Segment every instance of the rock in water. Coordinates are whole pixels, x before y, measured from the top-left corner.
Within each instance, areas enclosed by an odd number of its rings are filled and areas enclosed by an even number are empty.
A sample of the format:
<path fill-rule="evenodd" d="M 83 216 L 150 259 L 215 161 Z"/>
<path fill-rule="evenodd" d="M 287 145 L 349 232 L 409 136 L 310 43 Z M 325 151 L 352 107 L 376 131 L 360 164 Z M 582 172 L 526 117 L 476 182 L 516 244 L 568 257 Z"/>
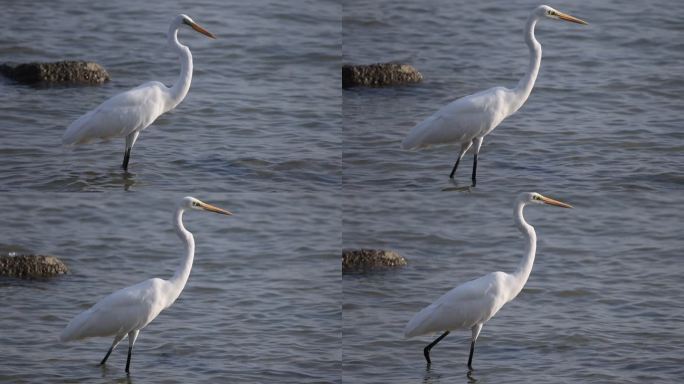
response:
<path fill-rule="evenodd" d="M 342 270 L 343 274 L 353 272 L 362 272 L 374 269 L 405 266 L 407 263 L 406 259 L 394 251 L 374 249 L 360 249 L 358 250 L 343 250 L 342 255 Z"/>
<path fill-rule="evenodd" d="M 28 63 L 12 66 L 5 64 L 0 65 L 0 73 L 22 84 L 63 84 L 86 85 L 96 85 L 101 84 L 110 80 L 110 76 L 104 68 L 97 63 L 82 61 L 61 61 L 59 62 L 37 63 Z"/>
<path fill-rule="evenodd" d="M 378 63 L 369 65 L 343 65 L 342 70 L 342 87 L 347 88 L 357 86 L 379 87 L 386 86 L 420 82 L 423 78 L 419 71 L 410 65 L 393 63 Z"/>
<path fill-rule="evenodd" d="M 66 265 L 61 260 L 56 257 L 47 255 L 2 255 L 0 258 L 0 275 L 10 276 L 24 279 L 47 278 L 57 275 L 64 274 L 68 272 Z"/>

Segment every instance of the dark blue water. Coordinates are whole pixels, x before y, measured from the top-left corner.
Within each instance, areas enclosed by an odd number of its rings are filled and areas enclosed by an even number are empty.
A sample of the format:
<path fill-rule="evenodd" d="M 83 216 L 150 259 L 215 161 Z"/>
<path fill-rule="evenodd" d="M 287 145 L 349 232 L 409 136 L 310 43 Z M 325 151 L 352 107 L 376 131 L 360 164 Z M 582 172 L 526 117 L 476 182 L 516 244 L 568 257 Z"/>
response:
<path fill-rule="evenodd" d="M 524 21 L 537 2 L 518 1 L 496 4 L 460 1 L 345 1 L 343 21 L 343 61 L 350 64 L 395 61 L 414 65 L 425 76 L 421 84 L 383 89 L 354 89 L 343 92 L 343 248 L 372 247 L 394 249 L 410 260 L 407 268 L 379 274 L 345 276 L 343 280 L 343 381 L 351 383 L 444 383 L 448 382 L 515 383 L 545 382 L 664 383 L 681 381 L 684 348 L 681 251 L 684 247 L 681 226 L 684 134 L 681 126 L 684 50 L 680 41 L 682 4 L 670 1 L 640 3 L 616 1 L 589 3 L 558 2 L 549 5 L 590 22 L 588 26 L 545 20 L 537 24 L 536 36 L 544 50 L 538 81 L 525 106 L 486 137 L 478 161 L 478 186 L 470 192 L 455 191 L 470 184 L 472 153 L 462 160 L 454 185 L 447 180 L 458 149 L 450 145 L 414 152 L 401 150 L 400 143 L 410 128 L 453 99 L 497 85 L 514 87 L 528 64 L 528 52 L 522 36 Z M 414 314 L 454 286 L 493 271 L 513 272 L 525 246 L 512 221 L 512 202 L 519 191 L 536 191 L 575 205 L 573 210 L 531 206 L 524 213 L 539 235 L 537 258 L 527 286 L 516 300 L 504 307 L 483 329 L 475 351 L 475 373 L 466 377 L 470 331 L 453 332 L 432 351 L 432 368 L 426 371 L 422 350 L 434 337 L 426 336 L 403 340 L 403 328 Z"/>
<path fill-rule="evenodd" d="M 3 204 L 0 252 L 52 253 L 68 263 L 71 274 L 48 282 L 0 280 L 0 382 L 256 382 L 443 383 L 457 381 L 488 383 L 672 383 L 684 378 L 681 237 L 684 134 L 680 125 L 684 77 L 684 47 L 680 41 L 682 4 L 672 1 L 643 2 L 553 3 L 553 7 L 589 21 L 588 27 L 545 19 L 536 30 L 544 54 L 537 84 L 525 106 L 486 137 L 479 159 L 478 186 L 466 192 L 473 157 L 465 156 L 454 184 L 447 177 L 456 155 L 455 147 L 443 146 L 421 151 L 402 151 L 399 144 L 411 127 L 451 100 L 496 85 L 515 87 L 529 60 L 521 29 L 535 2 L 519 0 L 497 4 L 460 1 L 220 2 L 150 4 L 123 0 L 115 2 L 10 3 L 4 6 L 5 23 L 0 44 L 1 62 L 85 59 L 102 63 L 113 79 L 103 87 L 28 87 L 0 78 L 0 197 Z M 55 339 L 68 320 L 109 292 L 148 278 L 171 276 L 182 252 L 170 221 L 177 199 L 190 194 L 234 212 L 232 218 L 200 213 L 186 214 L 186 225 L 196 236 L 197 254 L 188 285 L 177 302 L 143 330 L 136 346 L 131 376 L 124 375 L 125 347 L 115 351 L 104 369 L 97 365 L 111 342 L 105 338 L 63 345 Z M 524 247 L 511 219 L 513 198 L 519 191 L 536 191 L 575 205 L 574 210 L 532 206 L 524 213 L 539 235 L 536 263 L 525 290 L 484 326 L 476 348 L 474 373 L 467 375 L 468 332 L 454 332 L 433 350 L 433 366 L 426 370 L 421 350 L 432 337 L 403 340 L 403 327 L 413 314 L 454 286 L 492 271 L 513 271 Z M 180 69 L 163 36 L 173 15 L 184 12 L 219 37 L 213 41 L 186 29 L 179 37 L 194 52 L 195 74 L 187 100 L 143 132 L 133 151 L 129 175 L 121 171 L 122 139 L 71 149 L 60 146 L 61 135 L 70 122 L 112 95 L 153 79 L 171 85 Z M 423 83 L 402 87 L 340 91 L 340 55 L 345 63 L 396 61 L 412 64 L 424 74 Z M 407 268 L 340 278 L 339 249 L 371 247 L 395 249 L 409 260 Z"/>
<path fill-rule="evenodd" d="M 0 252 L 43 253 L 60 257 L 72 269 L 70 275 L 47 282 L 0 279 L 0 382 L 23 383 L 35 382 L 244 383 L 282 382 L 315 383 L 340 381 L 341 292 L 338 253 L 340 246 L 340 103 L 339 74 L 341 6 L 333 1 L 257 1 L 145 2 L 124 0 L 109 2 L 10 2 L 2 6 L 6 21 L 0 40 L 0 63 L 77 59 L 97 61 L 107 68 L 113 80 L 100 87 L 29 87 L 0 78 L 0 200 L 5 206 L 0 222 Z M 151 277 L 170 278 L 183 252 L 170 221 L 178 199 L 190 194 L 236 213 L 230 217 L 192 212 L 185 216 L 186 226 L 194 233 L 197 245 L 194 269 L 180 299 L 142 331 L 135 348 L 130 378 L 124 374 L 126 352 L 125 341 L 111 356 L 105 369 L 97 365 L 112 341 L 106 337 L 63 345 L 56 338 L 70 319 L 108 293 Z M 194 79 L 187 98 L 173 111 L 164 115 L 142 133 L 132 153 L 128 174 L 121 171 L 123 139 L 70 149 L 61 146 L 62 133 L 73 120 L 113 95 L 153 79 L 171 85 L 179 74 L 178 60 L 166 45 L 165 33 L 173 16 L 184 12 L 219 38 L 210 40 L 188 28 L 179 32 L 180 41 L 190 47 L 194 57 Z"/>
<path fill-rule="evenodd" d="M 339 221 L 330 220 L 330 211 L 338 211 L 337 197 L 313 193 L 246 193 L 242 194 L 198 193 L 196 197 L 235 213 L 231 216 L 192 211 L 184 213 L 185 228 L 194 233 L 196 248 L 194 264 L 188 283 L 178 300 L 141 331 L 133 352 L 130 383 L 240 382 L 257 383 L 282 381 L 312 383 L 340 381 L 340 294 L 338 255 Z M 107 294 L 152 277 L 170 279 L 185 253 L 172 224 L 173 211 L 182 194 L 155 192 L 87 194 L 37 193 L 4 193 L 3 233 L 0 248 L 3 254 L 9 251 L 50 254 L 60 257 L 70 268 L 70 274 L 50 281 L 22 281 L 6 278 L 0 280 L 0 301 L 3 307 L 0 323 L 0 383 L 58 382 L 125 382 L 126 340 L 114 351 L 104 368 L 98 365 L 111 343 L 111 338 L 96 338 L 64 344 L 57 338 L 69 320 Z"/>
<path fill-rule="evenodd" d="M 7 19 L 0 44 L 0 61 L 13 63 L 72 59 L 91 60 L 103 64 L 113 79 L 105 86 L 37 89 L 0 79 L 0 128 L 3 133 L 0 142 L 0 189 L 29 189 L 69 191 L 96 191 L 116 189 L 177 190 L 183 186 L 193 185 L 216 191 L 278 191 L 319 190 L 339 187 L 340 173 L 339 24 L 340 6 L 334 2 L 300 1 L 290 4 L 266 0 L 248 3 L 215 1 L 188 4 L 176 0 L 159 4 L 125 0 L 105 3 L 83 1 L 31 3 L 17 2 L 2 7 Z M 177 79 L 180 68 L 177 57 L 167 48 L 165 35 L 171 20 L 177 13 L 185 13 L 218 37 L 213 41 L 186 27 L 179 34 L 179 40 L 191 48 L 194 60 L 194 77 L 188 96 L 176 109 L 162 116 L 142 133 L 133 150 L 128 176 L 120 170 L 124 147 L 123 138 L 75 148 L 61 147 L 61 135 L 71 122 L 113 95 L 151 80 L 171 85 Z"/>

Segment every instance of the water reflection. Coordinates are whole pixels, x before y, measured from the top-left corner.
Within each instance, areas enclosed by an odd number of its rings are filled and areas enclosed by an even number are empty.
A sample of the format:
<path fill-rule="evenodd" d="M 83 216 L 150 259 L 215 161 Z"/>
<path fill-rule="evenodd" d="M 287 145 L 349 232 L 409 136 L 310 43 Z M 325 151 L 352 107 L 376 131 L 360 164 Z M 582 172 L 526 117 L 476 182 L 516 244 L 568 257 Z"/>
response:
<path fill-rule="evenodd" d="M 422 383 L 425 384 L 437 384 L 443 382 L 444 375 L 437 371 L 433 371 L 430 364 L 426 364 L 425 374 Z M 478 379 L 473 375 L 474 370 L 469 369 L 466 374 L 467 379 L 466 383 L 470 384 L 477 383 Z"/>
<path fill-rule="evenodd" d="M 476 383 L 479 381 L 473 376 L 473 372 L 475 372 L 471 369 L 469 369 L 466 375 L 466 376 L 468 380 L 467 382 L 470 383 Z"/>
<path fill-rule="evenodd" d="M 453 185 L 445 187 L 440 191 L 447 191 L 468 192 L 472 192 L 475 186 L 473 185 L 468 185 L 464 186 L 459 184 L 456 180 L 457 179 L 453 179 L 449 178 L 449 183 Z"/>
<path fill-rule="evenodd" d="M 131 173 L 126 170 L 124 171 L 123 172 L 123 179 L 122 177 L 123 187 L 125 191 L 127 191 L 133 186 L 136 184 L 135 178 L 135 174 Z"/>
<path fill-rule="evenodd" d="M 443 375 L 437 372 L 433 372 L 431 369 L 431 365 L 427 363 L 425 371 L 425 375 L 423 381 L 424 384 L 432 384 L 439 383 Z"/>
<path fill-rule="evenodd" d="M 133 382 L 132 377 L 131 379 L 131 374 L 124 374 L 127 376 L 123 377 L 115 378 L 114 381 L 115 383 L 126 384 L 132 384 Z M 110 372 L 108 371 L 110 371 L 107 364 L 101 364 L 103 365 L 97 364 L 99 365 L 97 366 L 101 368 L 101 376 L 103 379 L 107 379 Z M 119 369 L 113 368 L 112 370 L 116 376 L 120 374 L 120 366 Z M 121 373 L 123 373 L 122 370 Z"/>
<path fill-rule="evenodd" d="M 113 188 L 123 188 L 126 192 L 139 183 L 135 173 L 130 172 L 117 169 L 117 170 L 106 171 L 102 172 L 98 171 L 80 171 L 76 170 L 63 177 L 58 177 L 41 186 L 42 189 L 48 190 L 75 191 L 100 191 Z"/>

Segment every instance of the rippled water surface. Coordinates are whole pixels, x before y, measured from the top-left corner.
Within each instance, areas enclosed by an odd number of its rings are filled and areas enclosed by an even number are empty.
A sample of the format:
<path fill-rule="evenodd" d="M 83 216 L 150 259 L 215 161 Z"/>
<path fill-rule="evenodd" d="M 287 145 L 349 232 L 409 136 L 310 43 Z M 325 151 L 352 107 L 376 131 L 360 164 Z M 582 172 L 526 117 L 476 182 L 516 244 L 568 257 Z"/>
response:
<path fill-rule="evenodd" d="M 195 263 L 186 287 L 176 303 L 142 330 L 134 348 L 130 378 L 125 376 L 126 341 L 117 348 L 103 368 L 98 365 L 112 341 L 106 337 L 64 344 L 56 339 L 69 320 L 108 293 L 152 277 L 170 278 L 184 253 L 171 221 L 178 193 L 135 193 L 93 194 L 25 193 L 4 193 L 4 226 L 0 252 L 43 253 L 59 256 L 70 268 L 71 274 L 48 281 L 22 281 L 6 278 L 0 279 L 2 314 L 0 322 L 0 382 L 17 383 L 41 382 L 62 383 L 127 382 L 140 383 L 238 382 L 288 382 L 315 383 L 340 381 L 340 327 L 339 222 L 330 220 L 330 211 L 337 211 L 338 197 L 313 193 L 201 194 L 196 196 L 233 212 L 233 217 L 194 211 L 184 214 L 185 227 L 195 234 L 196 250 Z"/>
<path fill-rule="evenodd" d="M 496 4 L 461 1 L 345 1 L 343 15 L 343 61 L 350 64 L 395 61 L 413 64 L 425 75 L 422 84 L 384 89 L 352 89 L 343 92 L 343 248 L 372 247 L 395 249 L 410 260 L 406 268 L 380 273 L 343 277 L 343 381 L 351 383 L 445 383 L 450 382 L 513 383 L 545 382 L 668 383 L 684 379 L 684 344 L 682 205 L 684 131 L 681 123 L 684 88 L 684 47 L 680 39 L 682 4 L 674 1 L 573 3 L 562 1 L 550 5 L 590 22 L 588 26 L 544 20 L 538 24 L 536 34 L 545 51 L 537 84 L 525 106 L 486 137 L 479 159 L 478 187 L 466 193 L 455 189 L 469 185 L 473 154 L 466 155 L 453 185 L 447 179 L 458 149 L 446 146 L 412 152 L 399 149 L 407 130 L 452 99 L 497 85 L 515 87 L 529 60 L 522 34 L 523 23 L 537 2 L 515 1 Z M 536 264 L 524 291 L 483 327 L 475 352 L 475 371 L 467 377 L 469 331 L 453 332 L 432 350 L 433 366 L 427 371 L 421 349 L 434 338 L 426 336 L 403 340 L 403 328 L 412 315 L 454 286 L 492 271 L 513 271 L 523 252 L 523 241 L 512 222 L 512 201 L 519 191 L 538 191 L 574 204 L 576 209 L 564 210 L 548 206 L 527 208 L 526 216 L 539 235 Z"/>
<path fill-rule="evenodd" d="M 106 67 L 113 79 L 107 85 L 94 87 L 56 87 L 45 89 L 17 85 L 0 76 L 0 157 L 0 188 L 5 190 L 21 188 L 69 191 L 93 191 L 126 188 L 131 189 L 177 190 L 178 184 L 205 186 L 217 191 L 326 189 L 339 186 L 340 172 L 340 93 L 339 88 L 340 6 L 332 1 L 205 1 L 190 3 L 173 0 L 162 3 L 126 0 L 104 2 L 78 1 L 63 2 L 10 2 L 2 6 L 5 22 L 0 41 L 0 62 L 14 63 L 71 59 L 92 60 Z M 213 41 L 185 27 L 179 34 L 180 41 L 190 47 L 194 58 L 194 76 L 189 95 L 176 109 L 162 116 L 141 134 L 133 150 L 128 175 L 120 169 L 124 148 L 123 138 L 69 149 L 61 146 L 61 135 L 71 122 L 109 97 L 150 80 L 159 80 L 170 86 L 176 79 L 180 69 L 178 58 L 167 48 L 165 35 L 171 20 L 177 13 L 185 13 L 219 37 Z"/>
<path fill-rule="evenodd" d="M 451 100 L 495 85 L 515 86 L 529 61 L 521 29 L 535 2 L 399 1 L 195 2 L 75 2 L 11 2 L 4 5 L 5 23 L 0 41 L 1 63 L 86 58 L 107 67 L 113 80 L 100 87 L 30 87 L 0 78 L 0 194 L 3 204 L 0 253 L 49 253 L 65 259 L 72 273 L 50 281 L 0 280 L 0 382 L 188 382 L 509 383 L 670 383 L 684 380 L 683 233 L 682 229 L 684 134 L 681 123 L 684 88 L 684 45 L 681 41 L 684 2 L 556 2 L 552 6 L 588 21 L 589 26 L 543 20 L 536 31 L 545 53 L 536 86 L 525 106 L 486 137 L 479 159 L 478 186 L 468 190 L 472 155 L 466 155 L 453 183 L 447 180 L 457 149 L 446 145 L 420 151 L 401 151 L 400 142 L 411 127 Z M 129 378 L 124 373 L 126 346 L 120 346 L 103 369 L 97 365 L 111 342 L 106 338 L 62 345 L 55 339 L 68 320 L 109 292 L 151 277 L 170 277 L 182 251 L 170 221 L 177 199 L 189 193 L 236 213 L 231 217 L 192 212 L 184 219 L 198 242 L 194 269 L 181 298 L 140 333 Z M 512 271 L 523 253 L 523 242 L 510 217 L 516 193 L 534 190 L 575 205 L 572 211 L 537 205 L 524 211 L 539 236 L 536 263 L 525 290 L 484 326 L 475 351 L 474 372 L 466 372 L 469 332 L 454 332 L 432 350 L 433 367 L 426 369 L 421 350 L 432 337 L 403 338 L 403 327 L 413 314 L 454 286 L 494 270 Z M 180 66 L 164 42 L 170 18 L 183 11 L 219 37 L 212 41 L 186 28 L 179 37 L 194 52 L 195 76 L 187 100 L 143 132 L 132 153 L 129 173 L 122 172 L 123 139 L 68 149 L 59 144 L 68 123 L 112 95 L 150 80 L 174 82 Z M 339 90 L 339 56 L 347 63 L 406 62 L 423 73 L 424 82 L 404 87 Z M 409 259 L 409 266 L 386 272 L 340 276 L 339 245 L 394 249 Z"/>

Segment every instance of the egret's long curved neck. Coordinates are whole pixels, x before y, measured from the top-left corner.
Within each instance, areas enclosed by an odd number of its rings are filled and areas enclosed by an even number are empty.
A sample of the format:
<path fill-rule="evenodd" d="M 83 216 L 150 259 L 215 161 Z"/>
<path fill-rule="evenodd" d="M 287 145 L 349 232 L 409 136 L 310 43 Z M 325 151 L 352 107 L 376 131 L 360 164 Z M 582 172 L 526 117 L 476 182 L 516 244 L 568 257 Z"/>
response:
<path fill-rule="evenodd" d="M 512 111 L 518 110 L 522 106 L 529 96 L 535 83 L 540 68 L 542 53 L 541 45 L 535 38 L 534 32 L 536 24 L 539 19 L 535 14 L 531 14 L 526 23 L 524 34 L 525 41 L 530 51 L 530 59 L 528 68 L 524 77 L 519 82 L 514 91 L 516 95 L 516 102 Z"/>
<path fill-rule="evenodd" d="M 168 306 L 179 296 L 185 286 L 191 271 L 193 265 L 195 245 L 192 233 L 185 229 L 182 220 L 184 209 L 179 207 L 174 215 L 175 228 L 178 235 L 185 244 L 185 255 L 182 260 L 173 277 L 168 281 L 171 283 L 172 295 L 171 294 L 172 299 Z"/>
<path fill-rule="evenodd" d="M 518 201 L 516 204 L 514 214 L 516 224 L 521 232 L 526 238 L 525 252 L 517 268 L 511 276 L 513 277 L 512 282 L 513 285 L 512 290 L 513 294 L 508 300 L 512 300 L 522 289 L 527 281 L 532 269 L 536 252 L 536 233 L 533 227 L 525 221 L 523 214 L 523 210 L 526 203 L 523 201 Z"/>
<path fill-rule="evenodd" d="M 181 67 L 179 79 L 176 82 L 170 89 L 170 98 L 167 110 L 173 109 L 176 106 L 185 98 L 189 90 L 192 79 L 193 67 L 192 55 L 188 47 L 181 44 L 178 40 L 177 34 L 178 36 L 179 25 L 172 24 L 169 29 L 167 37 L 169 46 L 179 55 Z"/>

